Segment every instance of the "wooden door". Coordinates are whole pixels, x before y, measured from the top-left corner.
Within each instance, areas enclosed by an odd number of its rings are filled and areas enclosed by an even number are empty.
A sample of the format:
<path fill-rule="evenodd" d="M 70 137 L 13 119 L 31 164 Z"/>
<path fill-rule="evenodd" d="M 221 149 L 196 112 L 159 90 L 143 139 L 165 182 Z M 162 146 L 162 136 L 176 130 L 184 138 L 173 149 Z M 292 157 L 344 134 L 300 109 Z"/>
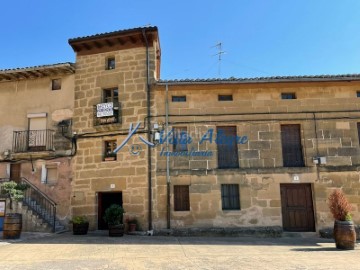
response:
<path fill-rule="evenodd" d="M 10 180 L 12 180 L 18 183 L 20 182 L 21 178 L 21 164 L 19 163 L 17 164 L 10 164 Z"/>
<path fill-rule="evenodd" d="M 315 226 L 313 205 L 312 196 L 311 184 L 280 184 L 281 195 L 282 213 L 283 225 L 283 229 L 286 231 L 298 232 L 315 231 Z"/>

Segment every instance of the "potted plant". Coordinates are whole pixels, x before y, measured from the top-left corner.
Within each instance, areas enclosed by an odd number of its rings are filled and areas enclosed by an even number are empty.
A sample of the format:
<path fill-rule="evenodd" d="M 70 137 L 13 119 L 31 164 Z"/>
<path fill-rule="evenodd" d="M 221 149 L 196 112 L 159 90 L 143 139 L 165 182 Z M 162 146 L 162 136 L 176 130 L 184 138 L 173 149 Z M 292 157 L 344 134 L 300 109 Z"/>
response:
<path fill-rule="evenodd" d="M 128 230 L 129 232 L 133 232 L 136 231 L 137 227 L 138 227 L 138 223 L 136 218 L 131 218 L 130 220 L 129 218 L 128 225 L 129 225 Z"/>
<path fill-rule="evenodd" d="M 87 218 L 84 216 L 75 216 L 71 219 L 70 223 L 72 223 L 73 227 L 73 234 L 76 235 L 86 235 L 88 231 L 89 226 L 89 222 Z"/>
<path fill-rule="evenodd" d="M 349 250 L 354 249 L 356 241 L 356 234 L 355 229 L 350 212 L 352 208 L 350 204 L 341 190 L 335 189 L 330 195 L 328 199 L 328 204 L 331 212 L 335 220 L 334 227 L 334 237 L 337 249 L 344 249 Z"/>
<path fill-rule="evenodd" d="M 123 208 L 119 205 L 113 203 L 110 207 L 105 210 L 105 214 L 104 219 L 107 224 L 108 224 L 109 230 L 109 236 L 123 236 L 124 232 L 123 216 L 125 212 Z"/>
<path fill-rule="evenodd" d="M 3 239 L 16 239 L 20 238 L 22 229 L 22 213 L 9 213 L 5 215 L 3 230 Z M 17 183 L 13 181 L 9 181 L 1 184 L 1 194 L 6 196 L 10 201 L 10 209 L 13 210 L 13 201 L 17 202 L 22 200 L 24 196 L 24 192 L 27 188 L 27 184 Z"/>
<path fill-rule="evenodd" d="M 116 156 L 117 154 L 112 152 L 111 153 L 107 153 L 104 159 L 106 161 L 114 161 L 116 160 Z"/>

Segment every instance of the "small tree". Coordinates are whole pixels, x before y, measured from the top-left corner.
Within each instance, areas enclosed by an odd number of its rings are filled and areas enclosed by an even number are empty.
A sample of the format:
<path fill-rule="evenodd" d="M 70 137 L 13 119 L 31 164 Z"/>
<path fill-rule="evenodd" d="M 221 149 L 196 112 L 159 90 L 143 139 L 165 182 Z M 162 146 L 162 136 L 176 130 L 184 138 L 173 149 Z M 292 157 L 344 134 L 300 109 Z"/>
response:
<path fill-rule="evenodd" d="M 123 224 L 123 216 L 125 211 L 124 210 L 121 206 L 116 204 L 112 204 L 110 207 L 105 210 L 105 214 L 104 219 L 107 224 L 112 226 L 119 225 Z"/>
<path fill-rule="evenodd" d="M 1 184 L 1 193 L 6 195 L 9 197 L 10 201 L 10 209 L 12 209 L 12 201 L 20 201 L 22 200 L 24 196 L 24 192 L 27 188 L 27 185 L 25 184 L 17 183 L 13 181 L 8 181 L 10 182 L 5 182 Z"/>
<path fill-rule="evenodd" d="M 335 189 L 329 196 L 328 201 L 328 205 L 333 216 L 336 220 L 343 221 L 351 221 L 352 219 L 350 212 L 353 209 L 342 191 L 338 189 Z"/>

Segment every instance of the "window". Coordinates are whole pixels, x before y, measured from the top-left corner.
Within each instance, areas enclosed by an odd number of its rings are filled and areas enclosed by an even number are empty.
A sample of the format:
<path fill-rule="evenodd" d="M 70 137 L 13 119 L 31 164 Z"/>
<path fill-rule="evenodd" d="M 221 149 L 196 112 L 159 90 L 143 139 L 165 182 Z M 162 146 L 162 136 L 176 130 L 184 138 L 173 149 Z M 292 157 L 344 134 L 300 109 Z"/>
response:
<path fill-rule="evenodd" d="M 284 167 L 304 167 L 304 162 L 302 152 L 301 138 L 300 131 L 300 125 L 296 124 L 290 124 L 288 125 L 281 125 L 281 140 L 282 144 L 283 164 Z"/>
<path fill-rule="evenodd" d="M 177 127 L 173 128 L 173 151 L 176 152 L 180 152 L 187 151 L 187 142 L 188 136 L 187 131 L 187 127 Z"/>
<path fill-rule="evenodd" d="M 218 161 L 218 169 L 234 168 L 238 168 L 239 167 L 237 143 L 236 128 L 235 126 L 228 126 L 224 127 L 217 127 L 217 137 L 216 141 L 217 145 Z"/>
<path fill-rule="evenodd" d="M 117 88 L 114 88 L 110 89 L 104 89 L 103 92 L 103 99 L 104 103 L 112 102 L 114 103 L 118 103 L 118 90 Z"/>
<path fill-rule="evenodd" d="M 172 96 L 172 102 L 186 102 L 186 96 Z"/>
<path fill-rule="evenodd" d="M 281 93 L 281 99 L 296 99 L 296 97 L 295 93 Z"/>
<path fill-rule="evenodd" d="M 233 101 L 233 95 L 218 95 L 218 101 Z"/>
<path fill-rule="evenodd" d="M 174 211 L 189 211 L 190 209 L 189 190 L 189 185 L 174 185 Z"/>
<path fill-rule="evenodd" d="M 357 91 L 357 97 L 360 97 L 360 91 Z"/>
<path fill-rule="evenodd" d="M 239 185 L 237 184 L 223 184 L 222 183 L 221 188 L 222 209 L 223 210 L 240 210 L 240 204 L 239 189 Z"/>
<path fill-rule="evenodd" d="M 51 185 L 56 184 L 56 183 L 58 179 L 58 172 L 57 167 L 48 167 L 47 165 L 47 172 L 46 183 Z"/>
<path fill-rule="evenodd" d="M 117 145 L 117 144 L 116 140 L 111 140 L 109 141 L 105 141 L 105 146 L 104 161 L 112 161 L 116 160 L 117 156 L 116 153 L 112 152 L 116 149 Z"/>
<path fill-rule="evenodd" d="M 49 185 L 56 184 L 56 183 L 58 179 L 58 173 L 57 164 L 42 164 L 41 173 L 41 183 L 46 184 L 51 184 Z"/>
<path fill-rule="evenodd" d="M 52 90 L 60 90 L 61 88 L 61 79 L 53 79 L 52 82 Z"/>
<path fill-rule="evenodd" d="M 357 123 L 358 139 L 359 143 L 360 145 L 360 123 Z"/>
<path fill-rule="evenodd" d="M 106 69 L 109 70 L 115 69 L 115 59 L 114 57 L 110 57 L 106 59 Z"/>

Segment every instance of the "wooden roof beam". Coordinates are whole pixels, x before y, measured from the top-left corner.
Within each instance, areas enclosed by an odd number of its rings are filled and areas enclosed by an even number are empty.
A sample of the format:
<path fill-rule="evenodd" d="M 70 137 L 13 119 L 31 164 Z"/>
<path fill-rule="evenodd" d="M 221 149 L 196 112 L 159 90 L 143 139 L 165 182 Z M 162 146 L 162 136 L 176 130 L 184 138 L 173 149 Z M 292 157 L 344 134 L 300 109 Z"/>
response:
<path fill-rule="evenodd" d="M 106 39 L 104 40 L 107 45 L 111 47 L 115 44 L 113 43 L 108 39 Z"/>
<path fill-rule="evenodd" d="M 82 43 L 82 45 L 86 50 L 90 50 L 92 48 L 89 44 L 85 43 Z"/>
<path fill-rule="evenodd" d="M 103 46 L 103 44 L 99 43 L 101 42 L 95 41 L 93 42 L 96 48 L 102 48 Z"/>
<path fill-rule="evenodd" d="M 136 43 L 138 39 L 132 36 L 129 37 L 129 38 L 132 44 L 135 44 Z"/>
<path fill-rule="evenodd" d="M 117 38 L 118 43 L 121 45 L 127 44 L 126 43 L 127 41 L 126 40 L 121 38 Z"/>

